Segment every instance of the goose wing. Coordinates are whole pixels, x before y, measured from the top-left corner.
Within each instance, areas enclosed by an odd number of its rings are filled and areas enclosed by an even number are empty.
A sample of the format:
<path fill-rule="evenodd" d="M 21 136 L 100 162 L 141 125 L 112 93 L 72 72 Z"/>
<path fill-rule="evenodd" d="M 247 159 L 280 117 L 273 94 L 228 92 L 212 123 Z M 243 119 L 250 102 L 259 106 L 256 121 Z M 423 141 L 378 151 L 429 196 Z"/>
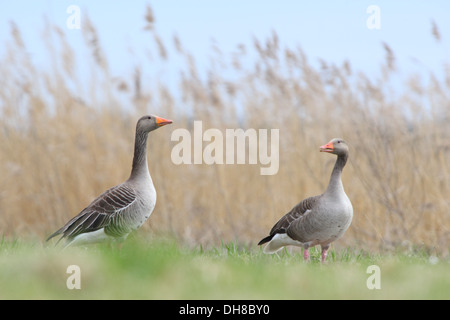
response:
<path fill-rule="evenodd" d="M 105 231 L 110 231 L 111 235 L 116 236 L 121 236 L 120 228 L 114 225 L 119 221 L 120 213 L 134 203 L 137 198 L 136 192 L 131 188 L 124 184 L 121 184 L 106 191 L 97 198 L 87 207 L 81 211 L 78 215 L 73 218 L 64 226 L 48 237 L 47 241 L 56 236 L 61 234 L 63 235 L 60 240 L 63 238 L 71 239 L 82 233 L 92 232 L 105 227 Z"/>
<path fill-rule="evenodd" d="M 321 196 L 322 195 L 310 197 L 303 200 L 294 207 L 277 222 L 272 228 L 268 236 L 262 239 L 257 245 L 261 245 L 265 243 L 270 241 L 276 234 L 281 233 L 286 233 L 288 228 L 291 224 L 294 221 L 301 218 L 311 210 L 312 210 Z"/>

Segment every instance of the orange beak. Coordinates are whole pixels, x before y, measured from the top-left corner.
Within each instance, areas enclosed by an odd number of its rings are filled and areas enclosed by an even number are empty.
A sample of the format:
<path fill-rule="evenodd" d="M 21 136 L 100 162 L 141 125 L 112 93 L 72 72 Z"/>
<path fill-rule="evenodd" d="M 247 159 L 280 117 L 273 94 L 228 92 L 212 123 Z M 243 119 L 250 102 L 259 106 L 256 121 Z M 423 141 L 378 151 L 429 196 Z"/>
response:
<path fill-rule="evenodd" d="M 174 121 L 166 119 L 160 117 L 156 117 L 156 123 L 158 126 L 159 127 L 169 124 L 170 124 Z"/>
<path fill-rule="evenodd" d="M 320 152 L 329 152 L 329 153 L 333 152 L 334 148 L 334 146 L 332 142 L 330 142 L 322 146 L 320 146 Z"/>

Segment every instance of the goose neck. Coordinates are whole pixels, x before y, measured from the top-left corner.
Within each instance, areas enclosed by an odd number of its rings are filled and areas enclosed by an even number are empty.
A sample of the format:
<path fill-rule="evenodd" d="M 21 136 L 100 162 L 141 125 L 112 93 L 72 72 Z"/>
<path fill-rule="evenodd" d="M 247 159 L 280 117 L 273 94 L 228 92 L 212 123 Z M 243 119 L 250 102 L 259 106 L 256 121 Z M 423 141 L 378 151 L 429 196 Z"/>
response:
<path fill-rule="evenodd" d="M 344 154 L 338 156 L 331 174 L 330 180 L 326 193 L 330 194 L 334 194 L 334 193 L 343 191 L 343 186 L 341 178 L 342 172 L 348 158 L 348 154 Z"/>
<path fill-rule="evenodd" d="M 149 175 L 148 165 L 147 158 L 147 148 L 148 132 L 141 132 L 137 131 L 136 134 L 135 141 L 134 154 L 130 179 L 137 179 L 140 177 L 144 177 Z"/>

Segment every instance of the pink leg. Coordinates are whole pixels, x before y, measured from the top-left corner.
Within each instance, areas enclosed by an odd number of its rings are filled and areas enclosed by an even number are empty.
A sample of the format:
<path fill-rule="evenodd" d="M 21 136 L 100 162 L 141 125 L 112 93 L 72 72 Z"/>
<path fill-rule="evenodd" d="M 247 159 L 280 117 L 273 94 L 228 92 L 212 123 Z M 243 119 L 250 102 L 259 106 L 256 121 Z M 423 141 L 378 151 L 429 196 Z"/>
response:
<path fill-rule="evenodd" d="M 325 247 L 322 247 L 321 262 L 324 263 L 325 263 L 327 256 L 327 252 L 329 248 L 329 246 Z"/>
<path fill-rule="evenodd" d="M 304 248 L 303 252 L 303 256 L 305 261 L 309 261 L 309 253 L 308 248 Z"/>

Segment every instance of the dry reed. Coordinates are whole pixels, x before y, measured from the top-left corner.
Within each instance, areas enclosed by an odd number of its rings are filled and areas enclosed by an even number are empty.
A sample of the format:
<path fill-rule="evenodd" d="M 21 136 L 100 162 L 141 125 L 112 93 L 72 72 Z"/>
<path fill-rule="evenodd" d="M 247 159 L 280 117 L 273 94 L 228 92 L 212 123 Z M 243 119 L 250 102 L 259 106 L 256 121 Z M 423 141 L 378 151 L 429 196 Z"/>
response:
<path fill-rule="evenodd" d="M 280 48 L 276 32 L 264 41 L 255 38 L 252 45 L 238 44 L 232 57 L 225 57 L 216 47 L 209 71 L 202 72 L 177 36 L 173 40 L 175 53 L 185 61 L 176 90 L 158 80 L 157 73 L 143 82 L 140 69 L 130 70 L 131 78 L 111 79 L 107 61 L 94 26 L 89 20 L 84 29 L 86 44 L 91 53 L 92 84 L 89 92 L 80 98 L 82 82 L 73 72 L 77 67 L 73 51 L 65 39 L 64 31 L 47 25 L 46 33 L 58 36 L 46 46 L 55 63 L 51 70 L 41 70 L 32 63 L 17 27 L 12 23 L 10 42 L 0 64 L 2 76 L 0 90 L 0 233 L 8 237 L 36 236 L 43 238 L 81 210 L 99 193 L 127 178 L 131 167 L 135 120 L 143 114 L 152 113 L 175 120 L 171 128 L 150 134 L 149 166 L 159 196 L 154 214 L 141 233 L 170 234 L 187 243 L 207 245 L 234 240 L 253 245 L 265 235 L 276 220 L 303 198 L 323 192 L 335 157 L 318 153 L 318 146 L 337 136 L 345 138 L 351 146 L 351 157 L 343 176 L 346 191 L 353 203 L 355 214 L 352 226 L 337 246 L 349 245 L 377 250 L 402 246 L 419 246 L 447 254 L 450 237 L 450 126 L 450 70 L 443 80 L 431 75 L 426 84 L 412 75 L 404 82 L 402 94 L 391 94 L 396 91 L 390 79 L 396 75 L 394 53 L 385 43 L 386 63 L 380 66 L 381 78 L 373 79 L 352 70 L 349 61 L 338 67 L 321 60 L 321 68 L 314 67 L 300 48 Z M 211 128 L 280 128 L 280 170 L 274 177 L 259 175 L 259 165 L 174 165 L 169 155 L 175 143 L 170 141 L 171 131 L 180 128 L 192 130 L 193 120 L 202 120 L 204 129 Z M 152 11 L 147 10 L 147 29 L 154 41 L 155 51 L 160 63 L 170 63 L 168 40 L 158 37 Z"/>

